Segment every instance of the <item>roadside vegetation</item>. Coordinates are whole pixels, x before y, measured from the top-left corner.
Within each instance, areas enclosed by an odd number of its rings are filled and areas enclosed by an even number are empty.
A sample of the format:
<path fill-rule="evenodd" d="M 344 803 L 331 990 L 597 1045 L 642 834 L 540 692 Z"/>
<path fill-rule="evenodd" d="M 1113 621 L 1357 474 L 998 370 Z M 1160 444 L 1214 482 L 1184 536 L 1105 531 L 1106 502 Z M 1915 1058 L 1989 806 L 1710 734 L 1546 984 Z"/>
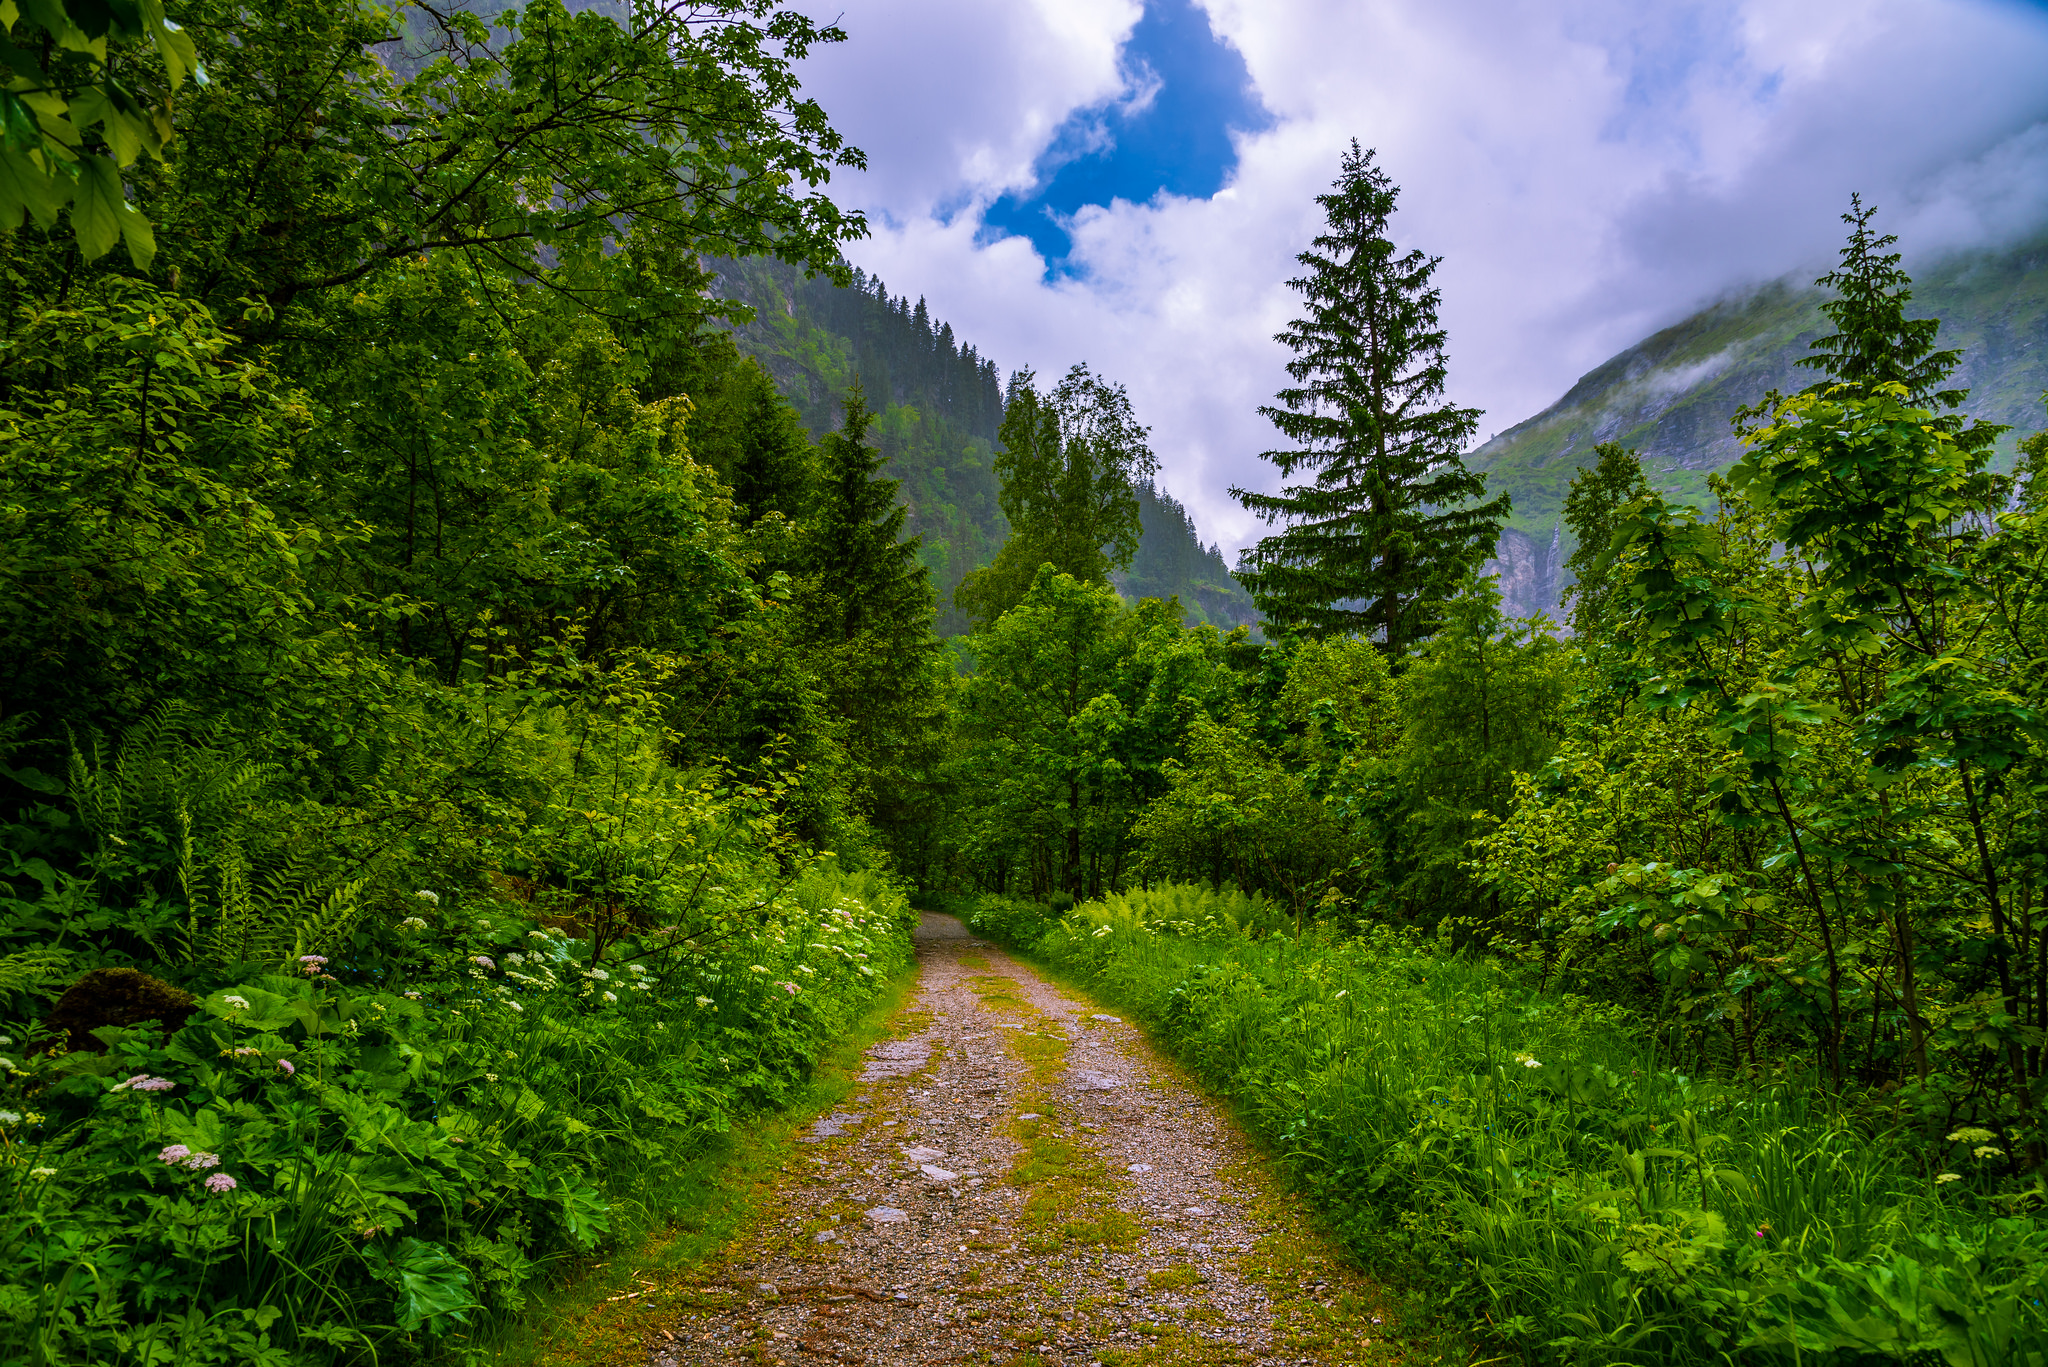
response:
<path fill-rule="evenodd" d="M 1806 387 L 1736 415 L 1746 454 L 1697 507 L 1657 497 L 1636 451 L 1600 445 L 1565 496 L 1567 620 L 1509 618 L 1484 570 L 1510 506 L 1462 463 L 1479 415 L 1450 403 L 1434 258 L 1389 236 L 1399 187 L 1353 143 L 1302 263 L 1272 491 L 1234 491 L 1271 528 L 1239 565 L 1262 629 L 1189 626 L 1186 606 L 1116 587 L 1169 581 L 1140 551 L 1159 465 L 1128 392 L 1082 362 L 1055 383 L 1010 375 L 849 266 L 865 224 L 823 193 L 832 172 L 866 165 L 795 83 L 798 62 L 846 35 L 771 1 L 427 5 L 42 0 L 0 14 L 0 963 L 0 1357 L 32 1363 L 447 1363 L 499 1342 L 550 1276 L 659 1217 L 710 1138 L 788 1098 L 907 958 L 911 890 L 1124 1001 L 1252 1119 L 1359 1249 L 1532 1361 L 2042 1364 L 2048 1140 L 2048 434 L 1994 468 L 2004 428 L 1977 420 L 1873 210 L 1853 201 Z M 794 274 L 858 288 L 840 301 L 889 325 L 801 382 L 801 413 L 735 339 L 781 332 Z M 973 471 L 975 517 L 925 548 L 892 472 Z M 954 410 L 925 434 L 891 368 Z M 769 322 L 716 283 L 707 261 L 733 267 Z M 1072 1233 L 1078 1198 L 1045 1195 L 1046 1228 Z"/>

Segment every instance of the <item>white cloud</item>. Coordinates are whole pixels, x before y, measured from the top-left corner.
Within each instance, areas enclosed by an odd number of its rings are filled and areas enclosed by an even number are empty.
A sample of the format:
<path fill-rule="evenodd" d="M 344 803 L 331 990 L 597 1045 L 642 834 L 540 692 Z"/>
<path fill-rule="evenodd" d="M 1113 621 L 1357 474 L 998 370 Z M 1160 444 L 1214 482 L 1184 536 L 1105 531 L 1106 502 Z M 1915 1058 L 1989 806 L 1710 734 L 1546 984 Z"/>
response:
<path fill-rule="evenodd" d="M 878 232 L 849 255 L 898 290 L 928 296 L 936 314 L 1002 364 L 1056 374 L 1081 358 L 1127 385 L 1154 434 L 1167 485 L 1190 505 L 1205 535 L 1239 546 L 1262 531 L 1224 492 L 1232 482 L 1270 486 L 1272 470 L 1256 458 L 1276 437 L 1256 411 L 1282 382 L 1284 354 L 1271 338 L 1294 312 L 1293 258 L 1321 224 L 1316 204 L 1349 137 L 1373 147 L 1404 190 L 1396 237 L 1440 256 L 1454 399 L 1486 408 L 1482 437 L 1532 415 L 1605 357 L 1725 289 L 1827 263 L 1850 190 L 1862 190 L 1911 247 L 1958 246 L 2039 226 L 2048 204 L 2048 17 L 2015 6 L 1972 0 L 1758 0 L 1737 5 L 1589 0 L 1448 4 L 1406 0 L 1207 0 L 1213 24 L 1243 55 L 1274 126 L 1239 139 L 1240 168 L 1217 196 L 1084 209 L 1073 221 L 1074 257 L 1086 274 L 1047 282 L 1037 253 L 1020 238 L 978 245 L 979 210 L 1004 190 L 1030 183 L 1032 162 L 1070 112 L 1130 93 L 1115 50 L 1138 16 L 1136 3 L 961 4 L 958 0 L 874 0 L 845 17 L 852 41 L 809 62 L 805 81 L 874 165 L 833 192 L 876 213 Z"/>

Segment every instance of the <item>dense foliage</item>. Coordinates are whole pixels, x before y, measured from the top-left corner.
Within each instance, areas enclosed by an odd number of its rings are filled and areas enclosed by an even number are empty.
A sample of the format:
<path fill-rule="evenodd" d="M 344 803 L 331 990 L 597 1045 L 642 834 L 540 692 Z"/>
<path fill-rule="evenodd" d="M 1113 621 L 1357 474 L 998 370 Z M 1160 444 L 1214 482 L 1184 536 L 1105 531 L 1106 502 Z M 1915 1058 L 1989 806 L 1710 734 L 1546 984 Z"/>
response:
<path fill-rule="evenodd" d="M 1721 1352 L 2035 1363 L 2048 1127 L 2048 949 L 2042 918 L 2048 773 L 2048 434 L 2027 438 L 2014 474 L 1989 468 L 1998 428 L 1967 419 L 1932 327 L 1904 316 L 1911 285 L 1859 204 L 1816 355 L 1821 381 L 1739 415 L 1747 453 L 1704 511 L 1658 498 L 1633 451 L 1604 445 L 1565 501 L 1577 543 L 1570 636 L 1503 616 L 1491 584 L 1469 580 L 1440 602 L 1427 640 L 1389 651 L 1383 630 L 1253 640 L 1179 628 L 1044 570 L 1023 603 L 981 635 L 962 707 L 960 871 L 992 894 L 976 924 L 1065 962 L 1152 1017 L 1220 1085 L 1250 1100 L 1323 1198 L 1356 1216 L 1367 1249 L 1427 1231 L 1448 1241 L 1426 1278 L 1536 1356 L 1588 1362 L 1714 1361 Z"/>
<path fill-rule="evenodd" d="M 1799 1080 L 1703 1075 L 1678 1060 L 1628 1006 L 1550 987 L 1517 966 L 1388 929 L 1352 936 L 1289 936 L 1282 906 L 1201 886 L 1163 884 L 1036 923 L 994 898 L 973 919 L 984 935 L 1033 935 L 1039 954 L 1147 1024 L 1263 1134 L 1369 1265 L 1404 1271 L 1433 1307 L 1465 1316 L 1531 1360 L 1591 1364 L 1931 1361 L 1974 1367 L 2040 1365 L 2048 1335 L 2048 1226 L 2009 1185 L 1994 1135 L 1961 1125 L 1925 1145 L 1908 1141 L 1883 1119 L 1815 1093 Z"/>
<path fill-rule="evenodd" d="M 65 148 L 127 169 L 131 252 L 111 255 L 86 200 L 0 235 L 0 1184 L 0 1355 L 12 1362 L 392 1362 L 455 1356 L 512 1318 L 550 1267 L 660 1216 L 676 1165 L 742 1116 L 777 1101 L 907 960 L 908 909 L 897 874 L 928 842 L 953 680 L 933 632 L 933 591 L 856 395 L 838 434 L 816 446 L 767 376 L 714 323 L 736 316 L 697 258 L 760 251 L 830 274 L 859 225 L 815 191 L 831 167 L 860 163 L 794 85 L 791 63 L 840 35 L 769 3 L 436 8 L 172 2 L 115 22 L 53 75 L 73 112 L 16 90 Z M 178 88 L 175 156 L 140 159 L 126 122 L 82 116 L 104 76 L 159 101 Z M 15 38 L 48 52 L 65 8 L 6 8 Z"/>

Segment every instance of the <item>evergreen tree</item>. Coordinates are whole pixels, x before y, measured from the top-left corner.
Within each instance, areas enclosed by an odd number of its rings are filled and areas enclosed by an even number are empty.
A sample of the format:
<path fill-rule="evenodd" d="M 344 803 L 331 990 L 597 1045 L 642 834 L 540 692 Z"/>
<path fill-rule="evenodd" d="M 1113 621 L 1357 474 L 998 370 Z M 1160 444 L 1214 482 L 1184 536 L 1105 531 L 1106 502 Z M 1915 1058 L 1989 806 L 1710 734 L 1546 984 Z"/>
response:
<path fill-rule="evenodd" d="M 1040 396 L 1028 368 L 1012 378 L 994 468 L 1002 483 L 999 502 L 1012 531 L 992 564 L 969 575 L 956 592 L 956 602 L 984 627 L 1023 599 L 1043 563 L 1086 584 L 1106 584 L 1112 572 L 1127 569 L 1143 535 L 1136 484 L 1153 478 L 1158 467 L 1148 444 L 1149 430 L 1137 422 L 1125 387 L 1096 378 L 1085 363 L 1077 364 L 1049 395 Z"/>
<path fill-rule="evenodd" d="M 1572 481 L 1562 508 L 1563 519 L 1577 543 L 1564 565 L 1573 582 L 1563 591 L 1572 633 L 1583 642 L 1605 638 L 1616 614 L 1614 602 L 1618 587 L 1613 581 L 1607 555 L 1622 509 L 1654 492 L 1645 477 L 1638 453 L 1613 441 L 1596 445 L 1597 464 L 1579 471 Z"/>
<path fill-rule="evenodd" d="M 1441 295 L 1431 282 L 1439 260 L 1414 250 L 1398 255 L 1386 232 L 1399 190 L 1354 140 L 1332 193 L 1318 197 L 1330 225 L 1298 259 L 1309 273 L 1288 283 L 1306 297 L 1308 312 L 1277 337 L 1295 353 L 1287 368 L 1296 383 L 1261 410 L 1296 447 L 1265 453 L 1286 479 L 1311 470 L 1315 479 L 1270 495 L 1232 489 L 1246 509 L 1287 527 L 1248 552 L 1239 575 L 1272 625 L 1314 634 L 1371 633 L 1384 650 L 1395 655 L 1434 633 L 1443 621 L 1443 606 L 1467 575 L 1491 554 L 1510 505 L 1506 495 L 1483 504 L 1484 477 L 1465 468 L 1460 454 L 1475 433 L 1479 411 L 1443 403 L 1446 336 L 1436 317 Z"/>
<path fill-rule="evenodd" d="M 867 439 L 874 418 L 858 385 L 846 397 L 842 427 L 821 442 L 822 479 L 808 542 L 808 563 L 824 588 L 819 602 L 830 606 L 814 618 L 821 639 L 849 642 L 864 634 L 903 639 L 905 644 L 928 634 L 932 607 L 929 574 L 918 559 L 919 540 L 902 538 L 905 511 L 896 498 L 898 482 L 881 476 L 884 457 Z"/>
<path fill-rule="evenodd" d="M 1814 390 L 1845 383 L 1868 389 L 1880 383 L 1904 383 L 1910 402 L 1955 408 L 1968 391 L 1938 388 L 1956 368 L 1961 352 L 1934 350 L 1940 319 L 1907 319 L 1904 306 L 1912 299 L 1911 279 L 1900 266 L 1901 255 L 1884 251 L 1898 242 L 1894 235 L 1876 236 L 1869 226 L 1877 211 L 1852 194 L 1850 211 L 1841 216 L 1852 230 L 1837 267 L 1814 282 L 1837 295 L 1820 307 L 1839 332 L 1812 342 L 1812 354 L 1796 361 L 1799 366 L 1824 372 L 1828 378 L 1813 386 Z"/>
<path fill-rule="evenodd" d="M 808 635 L 823 657 L 820 675 L 830 708 L 846 723 L 845 744 L 861 805 L 887 843 L 898 849 L 927 819 L 935 791 L 932 776 L 943 756 L 949 677 L 933 627 L 934 596 L 929 572 L 919 559 L 920 539 L 902 537 L 906 512 L 897 499 L 898 481 L 881 477 L 884 456 L 867 439 L 873 417 L 857 384 L 845 399 L 843 426 L 820 442 L 822 479 L 805 541 L 807 569 L 802 608 Z"/>

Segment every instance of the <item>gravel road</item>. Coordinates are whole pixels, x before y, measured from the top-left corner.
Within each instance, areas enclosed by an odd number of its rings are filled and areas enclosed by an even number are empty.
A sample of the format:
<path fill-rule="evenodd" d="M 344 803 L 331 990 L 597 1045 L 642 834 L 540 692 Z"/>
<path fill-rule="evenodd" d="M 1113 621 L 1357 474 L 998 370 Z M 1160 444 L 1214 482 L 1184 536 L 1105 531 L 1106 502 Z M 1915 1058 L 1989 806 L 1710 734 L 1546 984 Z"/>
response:
<path fill-rule="evenodd" d="M 1192 1089 L 1132 1026 L 1056 987 L 943 916 L 927 915 L 916 933 L 919 983 L 891 1038 L 869 1050 L 860 1086 L 803 1136 L 769 1207 L 718 1263 L 671 1299 L 647 1346 L 648 1367 L 697 1367 L 733 1363 L 987 1364 L 1134 1367 L 1153 1364 L 1388 1363 L 1432 1360 L 1401 1339 L 1389 1298 L 1344 1262 L 1274 1179 L 1224 1110 Z"/>

